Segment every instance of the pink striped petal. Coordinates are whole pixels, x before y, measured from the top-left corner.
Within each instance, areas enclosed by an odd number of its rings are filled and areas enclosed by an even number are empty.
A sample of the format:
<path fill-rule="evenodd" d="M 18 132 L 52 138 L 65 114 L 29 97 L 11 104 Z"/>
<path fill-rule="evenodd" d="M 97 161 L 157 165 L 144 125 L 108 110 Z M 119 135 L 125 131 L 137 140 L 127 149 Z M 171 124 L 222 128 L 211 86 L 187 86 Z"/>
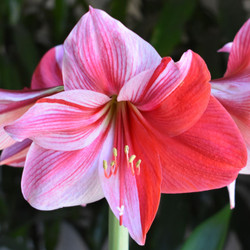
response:
<path fill-rule="evenodd" d="M 50 88 L 38 90 L 31 90 L 27 89 L 19 90 L 8 90 L 0 89 L 0 115 L 9 111 L 20 108 L 26 105 L 33 103 L 37 100 L 43 97 L 54 94 L 63 90 L 63 87 L 53 87 L 55 88 Z"/>
<path fill-rule="evenodd" d="M 28 105 L 27 105 L 5 113 L 0 114 L 0 150 L 1 150 L 10 146 L 16 142 L 16 141 L 11 138 L 6 132 L 4 129 L 4 126 L 9 124 L 10 123 L 11 123 L 17 119 L 21 116 L 30 108 L 32 104 Z"/>
<path fill-rule="evenodd" d="M 162 134 L 170 136 L 174 136 L 184 132 L 196 123 L 206 109 L 210 96 L 210 83 L 209 85 L 210 76 L 209 72 L 203 60 L 198 55 L 191 51 L 187 51 L 182 57 L 180 61 L 175 64 L 170 58 L 164 58 L 152 75 L 151 71 L 144 72 L 129 81 L 121 90 L 118 96 L 118 101 L 130 101 L 142 112 L 145 119 L 156 129 Z"/>
<path fill-rule="evenodd" d="M 4 130 L 3 127 L 0 127 L 0 150 L 1 150 L 10 146 L 14 144 L 16 141 L 11 138 Z"/>
<path fill-rule="evenodd" d="M 239 31 L 235 37 L 231 46 L 227 70 L 223 78 L 218 79 L 211 81 L 212 87 L 212 93 L 220 102 L 226 109 L 230 114 L 236 123 L 240 130 L 249 149 L 250 147 L 250 59 L 250 18 L 242 27 Z M 249 167 L 245 167 L 240 173 L 249 173 Z"/>
<path fill-rule="evenodd" d="M 235 180 L 239 172 L 246 164 L 247 158 L 247 154 L 244 142 L 235 124 L 230 116 L 215 98 L 211 97 L 208 107 L 201 119 L 190 129 L 184 133 L 167 141 L 164 137 L 165 143 L 165 147 L 161 156 L 163 168 L 162 169 L 163 178 L 162 187 L 162 192 L 169 193 L 177 193 L 201 191 L 206 190 L 223 187 L 228 185 Z"/>
<path fill-rule="evenodd" d="M 36 68 L 34 73 L 32 77 L 31 88 L 34 89 L 38 89 L 49 88 L 57 86 L 63 85 L 62 74 L 62 64 L 63 56 L 64 52 L 63 45 L 59 45 L 51 49 L 45 54 Z"/>
<path fill-rule="evenodd" d="M 226 109 L 230 114 L 236 123 L 240 130 L 248 146 L 250 146 L 250 83 L 250 74 L 248 79 L 239 78 L 223 79 L 223 78 L 211 81 L 212 87 L 212 93 L 220 102 Z"/>
<path fill-rule="evenodd" d="M 24 165 L 27 153 L 32 142 L 31 140 L 27 139 L 21 142 L 17 142 L 11 146 L 4 149 L 0 157 L 0 165 L 7 165 L 17 167 L 23 167 Z"/>
<path fill-rule="evenodd" d="M 28 153 L 23 173 L 21 186 L 23 194 L 26 200 L 34 207 L 41 210 L 50 210 L 65 207 L 85 204 L 93 202 L 103 198 L 102 186 L 101 188 L 98 172 L 98 167 L 99 157 L 106 157 L 109 152 L 105 151 L 100 155 L 100 150 L 105 142 L 105 134 L 98 138 L 90 145 L 81 150 L 67 151 L 67 152 L 48 150 L 41 147 L 33 143 Z"/>
<path fill-rule="evenodd" d="M 249 61 L 250 55 L 250 19 L 248 19 L 248 20 L 241 28 L 236 35 L 233 41 L 233 45 L 232 45 L 229 57 L 227 68 L 227 70 L 224 76 L 225 77 L 229 77 L 241 74 L 247 70 L 249 76 L 250 66 L 250 59 Z"/>
<path fill-rule="evenodd" d="M 3 127 L 14 121 L 24 114 L 35 102 L 37 100 L 45 96 L 50 95 L 57 92 L 63 89 L 60 87 L 53 88 L 40 90 L 23 90 L 19 91 L 5 90 L 0 89 L 0 150 L 10 146 L 16 142 L 4 131 Z"/>
<path fill-rule="evenodd" d="M 5 129 L 15 140 L 20 141 L 26 138 L 30 138 L 35 141 L 38 145 L 48 149 L 65 151 L 81 149 L 89 145 L 94 141 L 96 137 L 103 133 L 109 125 L 110 116 L 107 113 L 110 105 L 106 103 L 111 99 L 103 94 L 85 90 L 73 90 L 71 91 L 62 92 L 46 98 L 41 99 L 27 112 L 19 119 L 12 124 L 5 127 Z"/>
<path fill-rule="evenodd" d="M 217 51 L 219 52 L 225 52 L 230 53 L 233 43 L 234 42 L 230 42 L 226 44 L 222 47 L 222 48 Z"/>
<path fill-rule="evenodd" d="M 137 243 L 141 245 L 145 244 L 146 233 L 149 229 L 156 214 L 159 204 L 161 188 L 161 171 L 160 164 L 157 152 L 157 143 L 143 122 L 142 117 L 138 116 L 131 106 L 127 105 L 121 112 L 118 112 L 116 123 L 116 136 L 114 142 L 110 140 L 107 144 L 111 152 L 113 144 L 117 149 L 118 168 L 117 173 L 112 175 L 108 179 L 105 177 L 103 168 L 100 165 L 100 175 L 105 196 L 113 212 L 123 225 L 128 228 L 130 235 Z M 136 158 L 134 162 L 135 175 L 133 175 L 131 167 L 128 169 L 126 157 L 124 151 L 125 145 L 129 145 L 129 156 L 135 154 Z M 142 160 L 139 174 L 137 175 L 136 161 L 140 159 Z M 100 159 L 101 160 L 106 160 L 111 163 L 112 158 Z"/>
<path fill-rule="evenodd" d="M 151 68 L 155 68 L 160 62 L 161 58 L 152 46 L 124 26 L 118 21 L 111 17 L 103 11 L 96 9 L 90 7 L 90 11 L 84 15 L 69 35 L 64 44 L 65 53 L 63 63 L 63 77 L 66 90 L 73 89 L 85 89 L 92 90 L 104 93 L 110 96 L 118 93 L 119 89 L 130 79 L 141 72 Z"/>

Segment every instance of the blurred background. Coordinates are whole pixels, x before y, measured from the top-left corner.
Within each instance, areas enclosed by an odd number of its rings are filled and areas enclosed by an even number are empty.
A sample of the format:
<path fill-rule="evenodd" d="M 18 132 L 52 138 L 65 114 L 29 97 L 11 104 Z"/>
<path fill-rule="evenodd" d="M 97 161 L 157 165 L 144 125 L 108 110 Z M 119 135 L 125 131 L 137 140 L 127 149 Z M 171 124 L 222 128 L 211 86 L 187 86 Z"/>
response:
<path fill-rule="evenodd" d="M 82 15 L 88 11 L 88 5 L 103 9 L 153 45 L 162 56 L 170 56 L 177 61 L 187 49 L 191 49 L 201 55 L 207 63 L 213 78 L 221 77 L 226 70 L 227 55 L 215 52 L 226 43 L 232 40 L 239 29 L 250 16 L 250 0 L 119 0 L 97 0 L 93 1 L 81 0 L 0 0 L 0 88 L 13 89 L 21 89 L 29 86 L 32 74 L 42 55 L 53 46 L 63 43 L 66 37 Z M 144 249 L 191 250 L 211 250 L 215 249 L 236 250 L 250 250 L 250 176 L 241 176 L 237 179 L 236 196 L 236 207 L 232 212 L 229 208 L 229 201 L 226 188 L 205 192 L 188 194 L 168 195 L 162 195 L 161 202 L 157 215 L 147 236 L 147 240 Z M 84 207 L 65 208 L 49 212 L 44 212 L 33 209 L 23 198 L 21 193 L 20 184 L 22 169 L 5 166 L 0 166 L 0 250 L 64 250 L 107 249 L 108 215 L 108 205 L 104 199 Z M 136 243 L 130 240 L 130 249 L 142 249 Z"/>

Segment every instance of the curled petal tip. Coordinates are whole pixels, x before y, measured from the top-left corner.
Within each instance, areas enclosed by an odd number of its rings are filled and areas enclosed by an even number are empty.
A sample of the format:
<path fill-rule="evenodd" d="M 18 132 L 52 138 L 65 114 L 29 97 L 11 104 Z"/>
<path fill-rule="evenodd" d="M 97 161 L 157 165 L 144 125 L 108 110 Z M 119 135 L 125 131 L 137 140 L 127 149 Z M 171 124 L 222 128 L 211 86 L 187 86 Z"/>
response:
<path fill-rule="evenodd" d="M 216 51 L 219 52 L 225 52 L 230 53 L 231 49 L 233 43 L 231 42 L 228 43 L 223 46 L 223 47 Z"/>
<path fill-rule="evenodd" d="M 93 14 L 95 10 L 90 4 L 89 6 L 89 11 L 92 15 Z"/>

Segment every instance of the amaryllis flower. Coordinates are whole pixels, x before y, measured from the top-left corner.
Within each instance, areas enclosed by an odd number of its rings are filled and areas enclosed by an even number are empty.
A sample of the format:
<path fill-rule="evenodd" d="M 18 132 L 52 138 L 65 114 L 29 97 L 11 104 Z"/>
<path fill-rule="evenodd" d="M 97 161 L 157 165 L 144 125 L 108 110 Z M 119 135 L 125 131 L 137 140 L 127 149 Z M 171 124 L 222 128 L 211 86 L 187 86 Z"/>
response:
<path fill-rule="evenodd" d="M 26 89 L 18 91 L 0 89 L 0 150 L 4 149 L 1 155 L 0 165 L 23 166 L 27 152 L 31 143 L 31 140 L 27 139 L 22 142 L 17 142 L 10 137 L 4 130 L 3 127 L 17 119 L 27 111 L 38 99 L 58 92 L 62 90 L 62 87 L 56 87 L 62 85 L 62 76 L 61 72 L 63 51 L 63 45 L 59 46 L 55 47 L 48 51 L 41 60 L 33 75 L 31 83 L 31 89 Z"/>
<path fill-rule="evenodd" d="M 238 32 L 233 41 L 233 42 L 227 44 L 221 49 L 218 51 L 224 52 L 228 52 L 229 54 L 227 69 L 225 74 L 222 78 L 211 81 L 212 87 L 212 93 L 220 102 L 226 109 L 230 114 L 236 123 L 240 130 L 245 140 L 247 146 L 248 152 L 248 156 L 250 156 L 250 19 L 242 26 L 242 28 Z M 233 208 L 235 204 L 234 197 L 235 187 L 235 183 L 232 183 L 229 187 L 230 198 L 231 202 L 231 207 Z M 250 160 L 248 160 L 246 167 L 239 172 L 242 174 L 250 174 Z"/>
<path fill-rule="evenodd" d="M 246 150 L 242 137 L 230 116 L 219 103 L 210 94 L 210 75 L 204 61 L 195 53 L 188 50 L 176 64 L 170 57 L 162 58 L 149 44 L 103 11 L 90 8 L 89 12 L 83 16 L 65 41 L 62 71 L 65 91 L 40 100 L 19 119 L 4 129 L 16 140 L 23 140 L 28 137 L 34 141 L 28 153 L 22 178 L 22 193 L 29 203 L 36 208 L 45 210 L 90 203 L 105 197 L 113 212 L 123 225 L 127 227 L 132 238 L 139 244 L 144 244 L 146 235 L 158 209 L 161 193 L 169 193 L 192 192 L 224 187 L 233 181 L 242 167 L 246 164 Z"/>

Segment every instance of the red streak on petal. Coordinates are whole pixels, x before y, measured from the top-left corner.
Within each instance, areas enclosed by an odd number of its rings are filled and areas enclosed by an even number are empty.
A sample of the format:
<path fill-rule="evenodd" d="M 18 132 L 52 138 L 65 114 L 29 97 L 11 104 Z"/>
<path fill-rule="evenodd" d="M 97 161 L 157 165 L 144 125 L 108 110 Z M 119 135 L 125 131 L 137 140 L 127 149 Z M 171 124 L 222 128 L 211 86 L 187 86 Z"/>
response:
<path fill-rule="evenodd" d="M 36 102 L 39 103 L 51 103 L 56 104 L 54 103 L 61 104 L 67 106 L 73 107 L 78 109 L 82 110 L 86 111 L 84 110 L 90 109 L 88 108 L 83 106 L 75 103 L 70 102 L 60 99 L 44 98 L 41 99 Z"/>

